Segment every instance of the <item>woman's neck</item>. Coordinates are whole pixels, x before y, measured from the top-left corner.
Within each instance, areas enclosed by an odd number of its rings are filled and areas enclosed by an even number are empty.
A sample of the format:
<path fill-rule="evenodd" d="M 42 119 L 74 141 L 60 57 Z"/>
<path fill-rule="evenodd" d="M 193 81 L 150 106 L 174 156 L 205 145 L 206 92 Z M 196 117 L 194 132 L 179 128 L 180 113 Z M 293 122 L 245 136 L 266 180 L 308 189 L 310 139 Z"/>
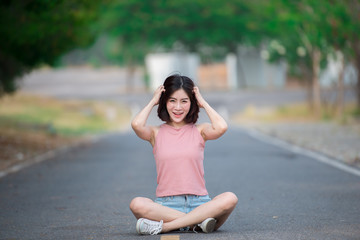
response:
<path fill-rule="evenodd" d="M 168 122 L 167 124 L 175 128 L 181 128 L 186 125 L 186 122 L 183 121 L 179 123 L 172 122 Z"/>

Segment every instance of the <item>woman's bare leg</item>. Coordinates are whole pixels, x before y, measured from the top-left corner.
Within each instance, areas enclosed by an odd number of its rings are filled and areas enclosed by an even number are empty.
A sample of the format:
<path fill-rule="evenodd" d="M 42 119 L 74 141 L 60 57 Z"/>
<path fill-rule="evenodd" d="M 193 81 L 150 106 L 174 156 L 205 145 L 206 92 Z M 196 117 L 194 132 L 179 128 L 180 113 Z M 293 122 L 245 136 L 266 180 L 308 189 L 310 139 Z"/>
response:
<path fill-rule="evenodd" d="M 196 208 L 188 214 L 158 204 L 147 198 L 139 197 L 133 199 L 130 204 L 130 208 L 136 218 L 145 218 L 150 220 L 159 221 L 163 220 L 164 221 L 162 232 L 167 232 L 190 226 L 196 225 L 208 218 L 215 218 L 217 221 L 215 228 L 216 231 L 227 219 L 236 206 L 238 200 L 235 194 L 227 192 L 217 196 L 209 202 L 203 204 Z"/>
<path fill-rule="evenodd" d="M 185 213 L 181 212 L 154 202 L 151 199 L 142 197 L 136 197 L 131 201 L 130 205 L 130 209 L 133 213 L 134 215 L 137 219 L 141 218 L 145 218 L 150 220 L 159 221 L 163 220 L 165 222 L 169 222 L 181 217 L 185 215 Z"/>
<path fill-rule="evenodd" d="M 163 233 L 175 230 L 181 228 L 198 224 L 208 218 L 215 218 L 217 221 L 215 228 L 216 231 L 227 219 L 236 206 L 238 200 L 235 194 L 230 192 L 226 192 L 217 196 L 209 202 L 203 204 L 196 208 L 192 211 L 187 214 L 181 216 L 179 215 L 169 222 L 164 220 L 164 223 L 162 229 Z"/>

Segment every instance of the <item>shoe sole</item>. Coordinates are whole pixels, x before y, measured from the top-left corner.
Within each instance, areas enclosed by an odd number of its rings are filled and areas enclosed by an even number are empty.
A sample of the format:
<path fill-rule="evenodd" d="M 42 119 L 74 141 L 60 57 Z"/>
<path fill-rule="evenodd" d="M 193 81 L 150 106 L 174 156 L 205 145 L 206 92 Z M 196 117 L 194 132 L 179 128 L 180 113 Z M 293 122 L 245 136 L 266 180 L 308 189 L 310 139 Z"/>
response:
<path fill-rule="evenodd" d="M 136 230 L 138 234 L 141 234 L 140 230 L 140 226 L 142 221 L 141 222 L 142 218 L 141 218 L 139 219 L 138 220 L 136 224 Z"/>
<path fill-rule="evenodd" d="M 210 219 L 206 222 L 204 223 L 205 227 L 205 229 L 203 229 L 203 232 L 208 233 L 210 233 L 214 231 L 216 223 L 216 220 L 213 218 Z"/>

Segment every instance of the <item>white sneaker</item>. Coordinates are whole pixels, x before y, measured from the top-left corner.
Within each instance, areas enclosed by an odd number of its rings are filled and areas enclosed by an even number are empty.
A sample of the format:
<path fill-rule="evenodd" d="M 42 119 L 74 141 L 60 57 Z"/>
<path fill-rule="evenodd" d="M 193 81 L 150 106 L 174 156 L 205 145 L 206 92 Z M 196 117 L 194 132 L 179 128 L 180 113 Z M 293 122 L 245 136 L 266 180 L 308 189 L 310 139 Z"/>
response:
<path fill-rule="evenodd" d="M 150 220 L 143 218 L 139 218 L 136 225 L 136 229 L 137 233 L 142 234 L 152 235 L 156 235 L 160 233 L 162 230 L 163 221 L 162 220 L 159 222 Z"/>
<path fill-rule="evenodd" d="M 208 218 L 205 220 L 200 224 L 197 225 L 202 229 L 202 231 L 205 233 L 210 233 L 214 231 L 216 223 L 216 220 L 213 218 Z"/>

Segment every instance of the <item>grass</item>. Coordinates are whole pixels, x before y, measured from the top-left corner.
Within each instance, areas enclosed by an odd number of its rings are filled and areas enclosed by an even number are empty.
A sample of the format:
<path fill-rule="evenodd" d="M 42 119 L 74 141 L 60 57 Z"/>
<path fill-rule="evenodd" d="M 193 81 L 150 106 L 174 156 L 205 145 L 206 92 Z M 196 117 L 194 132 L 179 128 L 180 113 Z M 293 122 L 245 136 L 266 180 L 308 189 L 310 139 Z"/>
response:
<path fill-rule="evenodd" d="M 19 94 L 12 96 L 6 96 L 0 99 L 0 131 L 6 131 L 10 129 L 22 131 L 43 131 L 53 135 L 68 136 L 77 136 L 101 133 L 116 130 L 123 129 L 130 120 L 130 112 L 125 106 L 109 102 L 81 101 L 61 101 L 53 98 Z"/>
<path fill-rule="evenodd" d="M 0 98 L 0 171 L 7 169 L 14 165 L 22 163 L 48 151 L 72 144 L 86 138 L 90 135 L 123 129 L 127 126 L 130 120 L 130 113 L 125 106 L 109 102 L 77 101 L 61 101 L 53 98 L 19 94 L 11 96 L 7 96 Z"/>
<path fill-rule="evenodd" d="M 307 122 L 332 121 L 337 122 L 341 124 L 346 124 L 358 121 L 360 114 L 360 110 L 357 108 L 355 103 L 348 103 L 344 108 L 344 112 L 342 116 L 337 116 L 335 111 L 329 107 L 325 108 L 318 114 L 314 114 L 307 103 L 299 103 L 295 104 L 291 104 L 283 105 L 279 107 L 275 108 L 267 107 L 257 107 L 252 105 L 248 105 L 243 111 L 234 116 L 235 121 L 242 123 L 257 123 L 262 122 L 266 123 L 283 122 Z"/>

